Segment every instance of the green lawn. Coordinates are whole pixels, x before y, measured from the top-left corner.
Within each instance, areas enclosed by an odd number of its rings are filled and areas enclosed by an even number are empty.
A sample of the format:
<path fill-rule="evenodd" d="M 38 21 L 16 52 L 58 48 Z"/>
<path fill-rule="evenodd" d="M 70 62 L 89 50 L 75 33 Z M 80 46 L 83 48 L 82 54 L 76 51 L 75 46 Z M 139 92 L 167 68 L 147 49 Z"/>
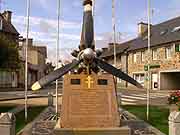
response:
<path fill-rule="evenodd" d="M 15 107 L 16 106 L 0 106 L 0 113 L 8 112 L 9 111 Z"/>
<path fill-rule="evenodd" d="M 34 120 L 46 107 L 44 106 L 38 106 L 34 107 L 29 107 L 28 110 L 28 119 L 26 123 L 25 120 L 24 112 L 25 114 L 24 110 L 17 114 L 16 115 L 16 133 L 17 133 L 22 129 L 24 128 L 26 124 Z"/>
<path fill-rule="evenodd" d="M 148 123 L 149 123 L 153 126 L 160 130 L 162 132 L 168 135 L 168 123 L 169 109 L 163 107 L 151 106 L 150 109 L 150 117 Z M 139 118 L 146 121 L 146 106 L 134 106 L 126 105 L 128 106 L 123 106 L 124 109 L 132 113 L 138 117 Z"/>

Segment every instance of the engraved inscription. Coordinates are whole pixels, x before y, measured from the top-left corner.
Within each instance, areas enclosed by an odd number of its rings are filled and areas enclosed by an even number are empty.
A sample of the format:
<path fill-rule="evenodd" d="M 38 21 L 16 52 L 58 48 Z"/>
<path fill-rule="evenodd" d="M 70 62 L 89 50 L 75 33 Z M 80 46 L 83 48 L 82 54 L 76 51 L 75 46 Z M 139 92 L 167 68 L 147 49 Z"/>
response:
<path fill-rule="evenodd" d="M 87 116 L 101 115 L 101 116 L 105 115 L 109 115 L 111 109 L 109 105 L 108 98 L 109 97 L 107 92 L 101 91 L 88 91 L 85 92 L 73 93 L 70 97 L 69 101 L 70 103 L 70 111 L 71 115 L 76 116 L 78 115 L 85 116 L 89 115 Z"/>

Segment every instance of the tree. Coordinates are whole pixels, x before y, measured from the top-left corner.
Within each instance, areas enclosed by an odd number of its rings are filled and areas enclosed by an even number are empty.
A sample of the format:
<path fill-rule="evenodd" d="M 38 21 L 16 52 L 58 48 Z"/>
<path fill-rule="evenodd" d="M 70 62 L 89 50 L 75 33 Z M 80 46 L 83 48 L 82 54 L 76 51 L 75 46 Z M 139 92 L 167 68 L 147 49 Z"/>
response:
<path fill-rule="evenodd" d="M 6 36 L 2 35 L 0 35 L 0 69 L 5 69 L 14 70 L 18 68 L 19 68 L 20 62 L 18 50 L 17 45 L 14 41 L 10 40 L 8 40 Z"/>

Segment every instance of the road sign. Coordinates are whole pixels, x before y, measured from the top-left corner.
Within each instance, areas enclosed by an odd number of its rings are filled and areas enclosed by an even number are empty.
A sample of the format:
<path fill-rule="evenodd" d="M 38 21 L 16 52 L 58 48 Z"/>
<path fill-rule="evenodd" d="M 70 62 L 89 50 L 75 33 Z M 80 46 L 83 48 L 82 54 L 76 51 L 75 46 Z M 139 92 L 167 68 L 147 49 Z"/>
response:
<path fill-rule="evenodd" d="M 153 64 L 152 66 L 151 64 L 149 68 L 152 69 L 156 68 L 160 68 L 160 65 L 158 64 Z M 148 65 L 144 65 L 144 70 L 147 71 L 148 71 Z"/>
<path fill-rule="evenodd" d="M 148 65 L 144 65 L 144 71 L 148 71 Z"/>

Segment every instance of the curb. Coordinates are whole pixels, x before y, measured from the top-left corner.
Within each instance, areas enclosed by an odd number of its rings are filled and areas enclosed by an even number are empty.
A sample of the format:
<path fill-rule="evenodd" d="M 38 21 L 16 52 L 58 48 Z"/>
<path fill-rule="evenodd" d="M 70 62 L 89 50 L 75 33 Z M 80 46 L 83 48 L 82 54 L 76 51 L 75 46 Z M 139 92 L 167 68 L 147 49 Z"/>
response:
<path fill-rule="evenodd" d="M 8 98 L 0 99 L 0 101 L 8 101 L 15 100 L 24 99 L 26 97 L 22 96 L 24 97 L 14 97 Z M 45 95 L 43 96 L 28 96 L 29 99 L 36 98 L 47 98 L 48 96 L 49 95 Z M 61 94 L 57 95 L 60 97 L 63 95 Z M 55 97 L 55 95 L 52 96 Z"/>

